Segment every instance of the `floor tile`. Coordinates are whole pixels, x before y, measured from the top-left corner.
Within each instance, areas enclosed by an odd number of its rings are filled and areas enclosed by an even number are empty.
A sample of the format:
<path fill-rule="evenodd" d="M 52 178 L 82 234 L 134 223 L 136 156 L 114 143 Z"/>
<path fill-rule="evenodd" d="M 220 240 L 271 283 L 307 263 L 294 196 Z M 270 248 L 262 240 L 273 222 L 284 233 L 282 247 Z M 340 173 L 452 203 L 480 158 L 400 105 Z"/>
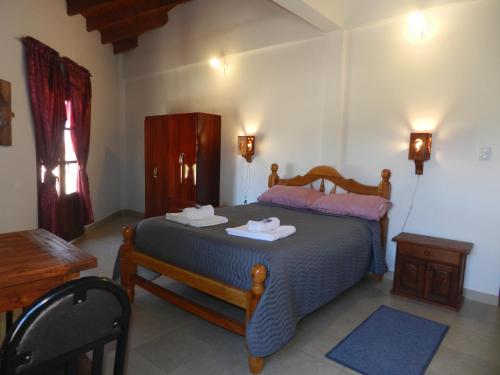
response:
<path fill-rule="evenodd" d="M 265 366 L 262 374 L 284 374 L 351 375 L 359 373 L 325 358 L 325 354 L 362 322 L 382 304 L 445 324 L 450 325 L 450 329 L 429 367 L 427 373 L 432 375 L 443 374 L 463 375 L 500 374 L 500 308 L 471 301 L 465 301 L 462 310 L 458 312 L 393 295 L 389 292 L 393 281 L 385 279 L 381 282 L 364 280 L 338 297 L 332 302 L 305 317 L 298 325 L 295 337 L 279 352 L 265 359 Z M 249 375 L 247 360 L 248 356 L 244 338 L 224 330 L 198 318 L 136 287 L 136 297 L 134 301 L 128 353 L 127 375 L 197 375 Z M 123 225 L 136 223 L 137 217 L 117 217 L 104 225 L 89 231 L 75 243 L 98 257 L 100 266 L 90 274 L 111 276 L 121 239 L 120 229 Z M 183 290 L 192 298 L 217 310 L 242 318 L 241 311 L 229 307 L 225 304 L 193 291 Z M 177 290 L 179 286 L 164 277 L 154 281 L 160 285 Z M 112 357 L 112 349 L 106 353 L 106 358 Z"/>
<path fill-rule="evenodd" d="M 210 345 L 185 332 L 183 332 L 182 328 L 149 341 L 138 347 L 137 351 L 156 366 L 167 373 L 186 363 L 191 361 L 198 356 L 210 353 L 212 349 Z"/>
<path fill-rule="evenodd" d="M 318 360 L 318 358 L 311 356 L 298 350 L 289 350 L 285 353 L 276 355 L 270 358 L 265 368 L 265 374 L 288 375 L 300 375 L 304 374 L 317 375 L 333 375 L 340 374 L 344 367 L 335 362 L 327 359 Z"/>
<path fill-rule="evenodd" d="M 138 351 L 134 350 L 130 350 L 127 355 L 126 361 L 127 364 L 125 372 L 125 375 L 165 375 L 165 373 L 156 366 L 141 355 Z M 104 375 L 113 375 L 114 352 L 106 354 L 104 358 Z"/>
<path fill-rule="evenodd" d="M 465 329 L 452 325 L 449 330 L 442 343 L 442 345 L 457 352 L 469 355 L 476 358 L 486 361 L 491 361 L 499 365 L 500 365 L 500 335 L 492 334 Z"/>
<path fill-rule="evenodd" d="M 495 375 L 500 374 L 500 366 L 491 363 L 491 362 L 480 359 L 469 354 L 458 351 L 441 346 L 437 352 L 427 371 L 428 374 L 453 375 Z"/>
<path fill-rule="evenodd" d="M 129 346 L 133 348 L 137 347 L 162 335 L 176 330 L 184 324 L 185 324 L 182 320 L 171 318 L 171 316 L 165 315 L 162 316 L 154 314 L 142 308 L 138 304 L 134 304 L 132 308 L 132 313 L 129 337 Z"/>

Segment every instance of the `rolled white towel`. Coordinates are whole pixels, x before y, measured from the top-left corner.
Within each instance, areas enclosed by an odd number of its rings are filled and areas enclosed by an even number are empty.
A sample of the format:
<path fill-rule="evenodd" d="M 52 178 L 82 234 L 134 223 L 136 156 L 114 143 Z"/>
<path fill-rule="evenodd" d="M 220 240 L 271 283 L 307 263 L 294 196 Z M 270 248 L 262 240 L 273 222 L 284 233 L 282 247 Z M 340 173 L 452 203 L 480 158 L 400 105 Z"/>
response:
<path fill-rule="evenodd" d="M 183 213 L 183 214 L 187 219 L 192 220 L 197 220 L 204 219 L 209 217 L 214 216 L 214 209 L 212 205 L 206 205 L 204 206 L 190 207 L 184 208 Z"/>
<path fill-rule="evenodd" d="M 251 220 L 247 222 L 247 226 L 249 231 L 256 232 L 267 231 L 275 229 L 279 227 L 280 225 L 280 220 L 275 217 L 271 217 L 260 221 L 255 221 Z"/>
<path fill-rule="evenodd" d="M 294 226 L 284 225 L 286 226 L 281 226 L 272 230 L 268 231 L 257 232 L 249 231 L 247 225 L 242 225 L 242 226 L 231 228 L 225 228 L 226 232 L 230 235 L 249 238 L 257 240 L 270 241 L 275 241 L 290 236 L 296 232 L 296 228 Z"/>
<path fill-rule="evenodd" d="M 217 225 L 227 223 L 228 219 L 226 217 L 215 215 L 206 218 L 200 219 L 195 219 L 191 220 L 186 218 L 182 213 L 167 213 L 165 216 L 166 219 L 177 223 L 189 226 L 198 228 Z"/>

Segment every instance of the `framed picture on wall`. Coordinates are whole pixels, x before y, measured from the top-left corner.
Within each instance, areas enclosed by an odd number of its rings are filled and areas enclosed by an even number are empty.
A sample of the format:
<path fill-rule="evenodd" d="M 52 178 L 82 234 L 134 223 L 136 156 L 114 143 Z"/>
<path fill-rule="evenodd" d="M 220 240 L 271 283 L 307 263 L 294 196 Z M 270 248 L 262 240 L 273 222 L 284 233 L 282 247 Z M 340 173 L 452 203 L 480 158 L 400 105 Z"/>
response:
<path fill-rule="evenodd" d="M 0 79 L 0 146 L 12 146 L 12 141 L 11 120 L 13 116 L 11 109 L 11 83 Z"/>

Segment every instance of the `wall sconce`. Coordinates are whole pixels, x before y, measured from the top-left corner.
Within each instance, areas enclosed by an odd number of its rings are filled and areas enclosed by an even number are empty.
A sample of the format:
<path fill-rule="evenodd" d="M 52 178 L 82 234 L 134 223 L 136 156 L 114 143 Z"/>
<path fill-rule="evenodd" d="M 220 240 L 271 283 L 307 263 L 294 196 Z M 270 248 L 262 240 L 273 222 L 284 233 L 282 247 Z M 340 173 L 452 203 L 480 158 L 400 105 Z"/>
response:
<path fill-rule="evenodd" d="M 412 36 L 420 38 L 423 41 L 430 28 L 430 22 L 428 18 L 420 11 L 415 11 L 408 16 L 408 25 L 410 33 Z"/>
<path fill-rule="evenodd" d="M 430 159 L 431 152 L 432 134 L 430 133 L 411 133 L 408 158 L 410 160 L 414 160 L 415 164 L 415 174 L 419 175 L 423 175 L 423 162 Z"/>
<path fill-rule="evenodd" d="M 228 73 L 230 69 L 225 57 L 219 58 L 214 57 L 210 59 L 210 66 L 214 69 L 218 70 L 222 72 L 225 77 L 227 73 Z"/>
<path fill-rule="evenodd" d="M 252 156 L 254 155 L 255 151 L 255 136 L 238 136 L 238 154 L 243 156 L 249 164 L 252 160 Z"/>

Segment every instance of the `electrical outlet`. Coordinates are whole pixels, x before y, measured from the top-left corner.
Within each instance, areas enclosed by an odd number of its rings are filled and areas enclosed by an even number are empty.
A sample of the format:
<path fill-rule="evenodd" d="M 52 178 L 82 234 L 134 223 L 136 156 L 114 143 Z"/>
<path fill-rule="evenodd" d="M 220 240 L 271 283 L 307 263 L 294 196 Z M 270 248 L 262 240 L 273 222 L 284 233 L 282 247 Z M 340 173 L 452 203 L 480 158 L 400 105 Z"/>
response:
<path fill-rule="evenodd" d="M 482 147 L 480 148 L 479 159 L 481 161 L 488 161 L 491 159 L 492 149 L 491 147 Z"/>

